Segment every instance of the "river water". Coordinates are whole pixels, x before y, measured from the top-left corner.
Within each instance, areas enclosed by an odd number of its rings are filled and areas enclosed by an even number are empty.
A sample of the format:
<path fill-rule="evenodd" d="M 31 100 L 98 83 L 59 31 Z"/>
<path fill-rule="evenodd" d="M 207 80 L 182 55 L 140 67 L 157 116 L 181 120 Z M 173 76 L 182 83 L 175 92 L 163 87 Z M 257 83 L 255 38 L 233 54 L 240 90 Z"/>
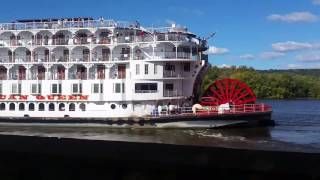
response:
<path fill-rule="evenodd" d="M 259 102 L 270 104 L 273 108 L 273 118 L 276 123 L 276 127 L 258 128 L 248 128 L 205 130 L 183 130 L 139 129 L 113 129 L 101 127 L 51 127 L 5 126 L 0 126 L 0 134 L 9 135 L 38 136 L 45 137 L 72 138 L 94 140 L 121 141 L 151 143 L 161 143 L 181 145 L 209 146 L 242 149 L 252 149 L 282 151 L 309 152 L 315 152 L 320 153 L 320 101 L 310 100 L 263 100 Z"/>

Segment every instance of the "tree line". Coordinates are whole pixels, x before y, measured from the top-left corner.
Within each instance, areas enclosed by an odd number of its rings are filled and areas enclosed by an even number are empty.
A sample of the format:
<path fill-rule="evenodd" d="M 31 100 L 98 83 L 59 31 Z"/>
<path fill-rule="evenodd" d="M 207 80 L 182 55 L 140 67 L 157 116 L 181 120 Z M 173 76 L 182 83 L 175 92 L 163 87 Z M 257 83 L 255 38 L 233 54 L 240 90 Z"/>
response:
<path fill-rule="evenodd" d="M 201 93 L 203 93 L 215 80 L 220 79 L 228 78 L 237 79 L 248 84 L 248 86 L 252 88 L 257 98 L 274 99 L 290 99 L 305 98 L 320 99 L 320 76 L 315 76 L 315 71 L 320 73 L 320 71 L 312 70 L 312 75 L 308 75 L 307 70 L 295 71 L 288 70 L 280 71 L 271 70 L 269 71 L 259 71 L 249 67 L 243 66 L 237 67 L 233 66 L 229 68 L 219 68 L 214 66 L 209 69 L 204 78 L 202 84 Z"/>

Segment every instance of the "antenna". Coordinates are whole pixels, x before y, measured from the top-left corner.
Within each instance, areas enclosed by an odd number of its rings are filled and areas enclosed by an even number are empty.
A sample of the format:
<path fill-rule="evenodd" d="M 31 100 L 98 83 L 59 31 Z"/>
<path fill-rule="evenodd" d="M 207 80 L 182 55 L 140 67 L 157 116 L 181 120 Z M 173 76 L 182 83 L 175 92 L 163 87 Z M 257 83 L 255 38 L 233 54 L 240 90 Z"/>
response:
<path fill-rule="evenodd" d="M 206 40 L 206 41 L 212 38 L 216 35 L 216 32 L 212 33 L 207 37 L 203 39 Z"/>

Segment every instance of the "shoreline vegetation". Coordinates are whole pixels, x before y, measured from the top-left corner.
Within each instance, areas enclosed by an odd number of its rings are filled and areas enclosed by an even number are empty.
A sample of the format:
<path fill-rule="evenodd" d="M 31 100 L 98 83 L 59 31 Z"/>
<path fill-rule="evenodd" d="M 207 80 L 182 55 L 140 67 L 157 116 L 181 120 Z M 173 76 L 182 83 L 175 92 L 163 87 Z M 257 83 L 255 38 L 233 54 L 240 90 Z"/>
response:
<path fill-rule="evenodd" d="M 213 65 L 208 71 L 205 76 L 203 80 L 201 90 L 202 95 L 211 83 L 218 79 L 230 78 L 239 80 L 246 83 L 254 92 L 258 99 L 320 99 L 320 69 L 308 69 L 286 70 L 256 70 L 250 67 L 242 66 L 237 67 L 235 66 L 220 68 Z"/>

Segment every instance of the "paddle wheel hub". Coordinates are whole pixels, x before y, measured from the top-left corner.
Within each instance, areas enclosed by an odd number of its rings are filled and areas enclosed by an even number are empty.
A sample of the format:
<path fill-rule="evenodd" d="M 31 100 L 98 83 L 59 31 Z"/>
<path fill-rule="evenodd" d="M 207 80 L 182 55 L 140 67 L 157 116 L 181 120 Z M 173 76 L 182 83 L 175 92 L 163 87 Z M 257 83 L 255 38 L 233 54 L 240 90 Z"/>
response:
<path fill-rule="evenodd" d="M 204 106 L 218 106 L 220 105 L 230 103 L 228 104 L 232 105 L 255 104 L 256 98 L 251 88 L 245 83 L 235 79 L 221 79 L 223 80 L 218 80 L 211 84 L 205 92 L 201 99 L 201 100 L 200 104 Z"/>

